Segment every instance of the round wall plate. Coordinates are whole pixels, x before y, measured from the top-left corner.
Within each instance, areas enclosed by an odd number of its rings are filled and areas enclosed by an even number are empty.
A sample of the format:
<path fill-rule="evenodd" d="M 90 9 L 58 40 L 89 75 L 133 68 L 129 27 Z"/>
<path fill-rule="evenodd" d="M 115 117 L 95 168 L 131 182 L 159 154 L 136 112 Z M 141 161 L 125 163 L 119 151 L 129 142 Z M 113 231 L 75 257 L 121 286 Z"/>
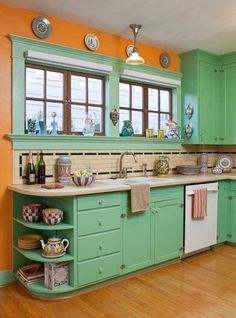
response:
<path fill-rule="evenodd" d="M 129 58 L 132 54 L 134 49 L 134 45 L 128 45 L 126 48 L 126 53 Z"/>
<path fill-rule="evenodd" d="M 46 18 L 42 17 L 36 17 L 32 22 L 32 29 L 35 35 L 40 38 L 47 38 L 51 34 L 52 28 L 51 23 Z"/>
<path fill-rule="evenodd" d="M 87 34 L 85 37 L 84 41 L 86 46 L 87 46 L 88 49 L 94 51 L 98 49 L 100 44 L 99 40 L 96 35 L 91 34 Z"/>
<path fill-rule="evenodd" d="M 163 68 L 167 68 L 169 67 L 171 63 L 171 59 L 169 54 L 166 52 L 165 52 L 161 54 L 160 57 L 160 63 Z"/>

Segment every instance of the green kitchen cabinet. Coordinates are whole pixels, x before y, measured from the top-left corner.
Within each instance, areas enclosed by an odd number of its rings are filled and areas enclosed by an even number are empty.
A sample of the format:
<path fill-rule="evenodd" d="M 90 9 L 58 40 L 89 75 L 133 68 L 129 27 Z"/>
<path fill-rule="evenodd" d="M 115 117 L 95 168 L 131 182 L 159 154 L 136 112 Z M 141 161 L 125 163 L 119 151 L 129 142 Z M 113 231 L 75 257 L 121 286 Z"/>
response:
<path fill-rule="evenodd" d="M 183 187 L 174 187 L 170 188 L 164 188 L 154 189 L 152 192 L 152 213 L 154 217 L 154 263 L 157 264 L 180 257 L 183 252 L 183 199 Z"/>
<path fill-rule="evenodd" d="M 229 182 L 227 181 L 221 181 L 219 182 L 218 201 L 218 208 L 217 227 L 217 243 L 222 243 L 226 241 L 227 241 L 227 219 L 229 215 L 228 211 L 229 193 Z"/>
<path fill-rule="evenodd" d="M 182 120 L 184 132 L 187 125 L 191 125 L 193 129 L 193 134 L 188 139 L 185 133 L 185 143 L 190 144 L 221 144 L 225 143 L 226 132 L 225 131 L 225 108 L 222 107 L 223 103 L 221 91 L 222 79 L 222 74 L 218 56 L 213 55 L 199 50 L 192 51 L 181 54 L 181 70 L 183 74 L 182 87 L 182 96 L 183 116 Z M 189 120 L 185 113 L 185 108 L 190 104 L 193 108 L 193 114 Z"/>
<path fill-rule="evenodd" d="M 236 182 L 231 181 L 230 184 L 229 194 L 228 199 L 228 207 L 227 226 L 227 241 L 232 243 L 236 243 Z"/>

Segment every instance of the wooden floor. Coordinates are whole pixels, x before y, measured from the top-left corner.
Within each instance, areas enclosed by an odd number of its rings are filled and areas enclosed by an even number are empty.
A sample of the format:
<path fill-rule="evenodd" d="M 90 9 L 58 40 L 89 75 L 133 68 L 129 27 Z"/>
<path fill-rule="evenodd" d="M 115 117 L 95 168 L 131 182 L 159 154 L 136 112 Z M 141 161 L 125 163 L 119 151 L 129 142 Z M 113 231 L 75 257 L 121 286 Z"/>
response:
<path fill-rule="evenodd" d="M 211 251 L 193 256 L 178 263 L 167 266 L 148 273 L 143 273 L 133 277 L 70 299 L 58 301 L 45 301 L 33 299 L 19 286 L 15 283 L 0 289 L 0 318 L 53 318 L 112 317 L 127 318 L 144 317 L 167 318 L 185 317 L 192 318 L 236 318 L 236 247 L 226 246 L 222 246 Z"/>

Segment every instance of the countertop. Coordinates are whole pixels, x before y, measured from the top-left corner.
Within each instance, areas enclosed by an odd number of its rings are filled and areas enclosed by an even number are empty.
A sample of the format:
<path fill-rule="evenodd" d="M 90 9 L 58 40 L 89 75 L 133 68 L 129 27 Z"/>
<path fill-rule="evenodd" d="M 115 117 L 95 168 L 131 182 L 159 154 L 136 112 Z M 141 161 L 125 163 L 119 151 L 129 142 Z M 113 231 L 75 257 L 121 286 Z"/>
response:
<path fill-rule="evenodd" d="M 164 177 L 156 177 L 152 176 L 148 177 L 132 177 L 125 179 L 103 179 L 97 180 L 89 186 L 82 187 L 78 187 L 72 184 L 68 185 L 61 189 L 50 189 L 50 190 L 41 188 L 41 185 L 12 185 L 8 186 L 8 189 L 15 192 L 28 195 L 39 196 L 55 197 L 68 196 L 76 196 L 89 194 L 102 193 L 114 192 L 121 191 L 127 191 L 131 188 L 129 184 L 136 183 L 149 183 L 151 188 L 168 186 L 181 185 L 211 182 L 222 180 L 236 180 L 236 173 L 225 173 L 220 175 L 206 174 L 193 175 L 189 176 L 185 175 L 168 175 Z"/>

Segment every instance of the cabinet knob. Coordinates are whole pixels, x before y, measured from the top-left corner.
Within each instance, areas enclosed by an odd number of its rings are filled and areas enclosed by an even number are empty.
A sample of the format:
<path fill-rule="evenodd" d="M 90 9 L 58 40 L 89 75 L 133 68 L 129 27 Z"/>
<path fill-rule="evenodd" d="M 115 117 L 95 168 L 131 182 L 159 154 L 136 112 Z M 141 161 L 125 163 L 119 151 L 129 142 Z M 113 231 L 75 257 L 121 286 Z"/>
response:
<path fill-rule="evenodd" d="M 99 245 L 99 250 L 102 250 L 103 246 L 101 245 Z"/>
<path fill-rule="evenodd" d="M 222 138 L 221 136 L 220 140 L 224 140 L 223 136 Z"/>
<path fill-rule="evenodd" d="M 218 138 L 216 137 L 214 137 L 214 140 L 218 140 Z"/>
<path fill-rule="evenodd" d="M 99 205 L 101 205 L 103 201 L 101 200 L 103 199 L 99 199 L 98 202 Z"/>
<path fill-rule="evenodd" d="M 102 221 L 100 219 L 98 222 L 99 227 L 100 226 L 102 225 Z"/>
<path fill-rule="evenodd" d="M 103 273 L 103 268 L 101 266 L 99 269 L 99 274 Z"/>
<path fill-rule="evenodd" d="M 155 211 L 157 214 L 160 210 L 160 208 L 156 208 Z"/>

